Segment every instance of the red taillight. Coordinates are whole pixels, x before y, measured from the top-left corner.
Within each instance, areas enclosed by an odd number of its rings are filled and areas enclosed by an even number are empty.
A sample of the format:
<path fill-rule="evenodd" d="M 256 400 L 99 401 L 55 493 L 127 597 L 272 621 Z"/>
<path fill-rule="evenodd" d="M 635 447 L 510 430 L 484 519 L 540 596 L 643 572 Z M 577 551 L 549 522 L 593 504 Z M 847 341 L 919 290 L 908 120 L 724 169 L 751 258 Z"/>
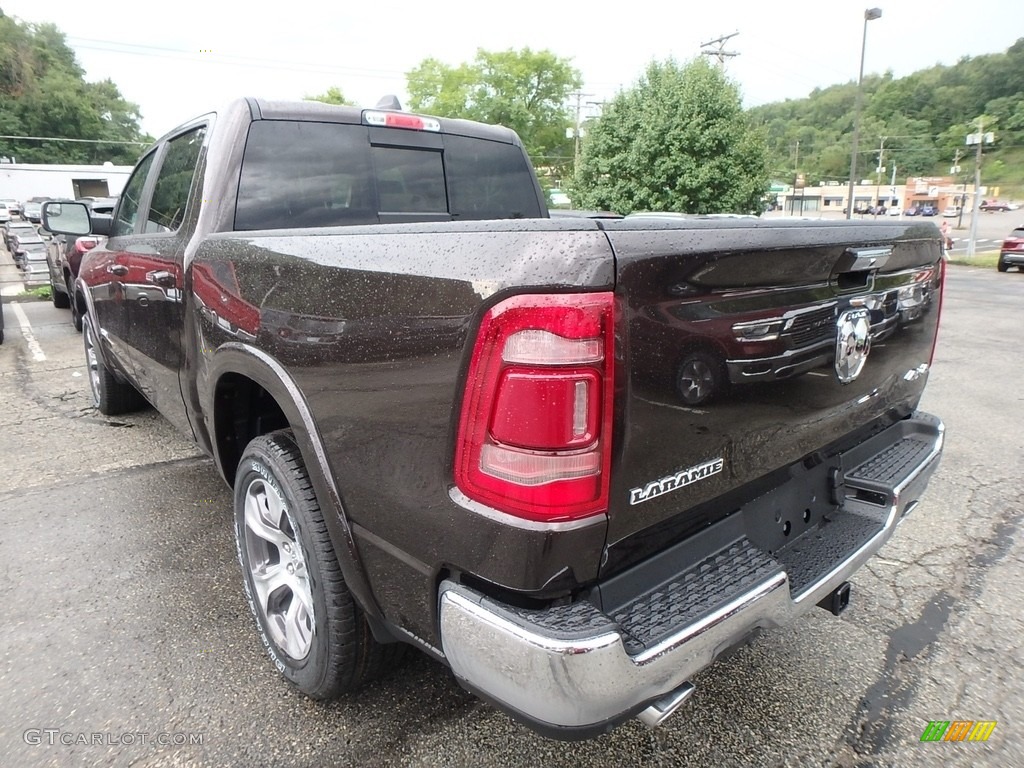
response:
<path fill-rule="evenodd" d="M 75 242 L 74 247 L 77 253 L 81 255 L 94 248 L 98 245 L 98 241 L 96 238 L 88 237 L 78 237 Z"/>
<path fill-rule="evenodd" d="M 455 479 L 459 489 L 469 497 L 501 511 L 533 520 L 562 521 L 600 513 L 607 509 L 612 437 L 614 306 L 613 293 L 522 295 L 499 303 L 483 317 L 469 367 L 456 444 Z"/>

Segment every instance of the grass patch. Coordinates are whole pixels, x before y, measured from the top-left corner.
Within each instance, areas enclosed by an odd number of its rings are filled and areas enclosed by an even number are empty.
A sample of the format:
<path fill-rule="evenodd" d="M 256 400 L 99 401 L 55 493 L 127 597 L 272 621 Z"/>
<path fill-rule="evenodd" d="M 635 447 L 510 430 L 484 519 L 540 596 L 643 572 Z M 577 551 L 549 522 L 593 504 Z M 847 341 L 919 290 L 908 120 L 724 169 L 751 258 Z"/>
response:
<path fill-rule="evenodd" d="M 41 286 L 39 287 L 21 292 L 17 297 L 24 299 L 49 300 L 52 298 L 50 286 Z"/>
<path fill-rule="evenodd" d="M 987 252 L 983 253 L 977 253 L 972 257 L 969 258 L 963 255 L 953 256 L 947 261 L 952 264 L 979 267 L 996 268 L 999 256 L 999 252 Z"/>

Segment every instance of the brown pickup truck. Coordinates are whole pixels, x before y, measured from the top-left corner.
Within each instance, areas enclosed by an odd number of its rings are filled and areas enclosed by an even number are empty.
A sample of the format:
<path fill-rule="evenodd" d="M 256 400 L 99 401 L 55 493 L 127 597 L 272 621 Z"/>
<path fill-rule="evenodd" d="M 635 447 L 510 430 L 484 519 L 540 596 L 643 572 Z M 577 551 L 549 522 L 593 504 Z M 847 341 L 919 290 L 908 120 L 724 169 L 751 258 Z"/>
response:
<path fill-rule="evenodd" d="M 237 545 L 245 591 L 267 652 L 285 678 L 314 698 L 349 692 L 393 663 L 400 649 L 411 645 L 448 666 L 462 685 L 546 735 L 588 738 L 634 716 L 656 726 L 690 696 L 692 676 L 758 628 L 778 626 L 817 604 L 837 614 L 848 605 L 851 578 L 918 504 L 943 449 L 943 424 L 916 409 L 931 368 L 944 272 L 937 229 L 921 220 L 831 223 L 704 218 L 657 220 L 550 216 L 519 138 L 503 128 L 392 111 L 249 100 L 181 125 L 144 154 L 107 222 L 74 203 L 48 203 L 45 227 L 72 237 L 98 233 L 108 240 L 84 255 L 72 298 L 81 304 L 91 391 L 99 411 L 109 414 L 151 403 L 205 450 L 234 492 Z M 684 381 L 695 377 L 694 358 L 716 374 L 713 398 L 686 398 Z"/>

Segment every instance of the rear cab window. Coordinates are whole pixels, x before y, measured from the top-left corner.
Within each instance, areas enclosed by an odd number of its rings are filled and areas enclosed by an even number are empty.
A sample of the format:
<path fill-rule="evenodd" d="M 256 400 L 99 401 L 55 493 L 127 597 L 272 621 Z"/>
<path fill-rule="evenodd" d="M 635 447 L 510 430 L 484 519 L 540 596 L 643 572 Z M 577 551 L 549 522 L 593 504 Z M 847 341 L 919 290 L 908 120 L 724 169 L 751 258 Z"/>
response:
<path fill-rule="evenodd" d="M 248 230 L 374 224 L 382 222 L 531 218 L 543 216 L 533 173 L 520 146 L 483 138 L 352 124 L 286 120 L 256 120 L 250 127 L 240 175 L 234 230 Z"/>

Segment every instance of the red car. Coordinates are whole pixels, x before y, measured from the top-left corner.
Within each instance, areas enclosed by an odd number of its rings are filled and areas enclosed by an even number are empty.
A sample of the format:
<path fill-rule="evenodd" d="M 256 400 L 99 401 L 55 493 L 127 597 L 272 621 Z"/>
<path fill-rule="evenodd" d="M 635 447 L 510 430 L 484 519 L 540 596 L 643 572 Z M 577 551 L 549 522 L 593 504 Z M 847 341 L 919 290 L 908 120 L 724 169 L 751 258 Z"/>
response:
<path fill-rule="evenodd" d="M 62 235 L 53 235 L 46 250 L 52 301 L 56 308 L 70 308 L 72 312 L 72 322 L 77 330 L 81 330 L 82 317 L 81 308 L 72 298 L 74 294 L 74 283 L 77 278 L 82 257 L 85 253 L 103 242 L 105 238 L 91 235 L 68 240 Z M 118 198 L 99 198 L 88 200 L 82 200 L 90 210 L 90 215 L 112 216 Z"/>
<path fill-rule="evenodd" d="M 1007 238 L 1003 241 L 997 266 L 999 272 L 1006 272 L 1010 266 L 1014 266 L 1024 273 L 1024 226 L 1014 229 Z"/>

